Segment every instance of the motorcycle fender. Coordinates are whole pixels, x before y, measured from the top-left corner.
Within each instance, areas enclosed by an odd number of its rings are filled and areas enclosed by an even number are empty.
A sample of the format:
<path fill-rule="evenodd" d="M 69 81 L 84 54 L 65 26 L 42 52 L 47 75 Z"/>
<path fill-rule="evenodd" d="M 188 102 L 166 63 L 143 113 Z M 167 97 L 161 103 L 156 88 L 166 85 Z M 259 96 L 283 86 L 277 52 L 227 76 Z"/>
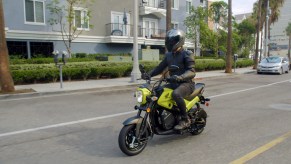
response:
<path fill-rule="evenodd" d="M 124 121 L 123 124 L 124 125 L 139 124 L 140 125 L 143 120 L 143 117 L 139 116 L 133 116 L 135 117 L 131 117 Z"/>

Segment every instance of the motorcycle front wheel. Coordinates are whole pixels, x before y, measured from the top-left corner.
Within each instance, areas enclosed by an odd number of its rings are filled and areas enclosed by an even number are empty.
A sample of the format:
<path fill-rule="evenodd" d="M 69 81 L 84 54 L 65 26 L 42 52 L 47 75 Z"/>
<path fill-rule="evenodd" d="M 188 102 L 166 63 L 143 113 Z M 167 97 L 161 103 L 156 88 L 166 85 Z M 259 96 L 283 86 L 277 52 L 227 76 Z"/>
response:
<path fill-rule="evenodd" d="M 148 134 L 147 129 L 144 134 L 142 134 L 140 142 L 139 143 L 136 137 L 136 125 L 134 124 L 130 125 L 127 125 L 122 128 L 119 135 L 119 141 L 118 139 L 119 145 L 119 146 L 122 152 L 129 156 L 133 156 L 138 154 L 142 152 L 146 146 L 147 144 L 147 142 Z"/>
<path fill-rule="evenodd" d="M 192 129 L 191 134 L 194 135 L 198 135 L 203 132 L 206 125 L 207 115 L 207 114 L 204 109 L 203 110 L 202 107 L 198 113 L 197 119 L 195 121 L 191 126 Z"/>

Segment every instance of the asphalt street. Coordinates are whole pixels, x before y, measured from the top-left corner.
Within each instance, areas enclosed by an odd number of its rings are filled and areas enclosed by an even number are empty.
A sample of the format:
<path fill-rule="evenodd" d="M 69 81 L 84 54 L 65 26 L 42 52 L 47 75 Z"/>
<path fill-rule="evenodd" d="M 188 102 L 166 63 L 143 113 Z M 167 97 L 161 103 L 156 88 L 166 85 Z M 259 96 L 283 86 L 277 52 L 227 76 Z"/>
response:
<path fill-rule="evenodd" d="M 206 86 L 204 95 L 211 98 L 210 106 L 205 108 L 209 115 L 205 131 L 196 137 L 189 134 L 183 135 L 157 136 L 150 140 L 145 150 L 139 155 L 132 157 L 128 157 L 121 152 L 118 146 L 118 135 L 124 120 L 136 114 L 133 107 L 136 103 L 132 91 L 102 93 L 94 91 L 90 91 L 65 94 L 60 94 L 14 99 L 0 100 L 0 164 L 49 164 L 53 163 L 60 164 L 110 164 L 114 163 L 125 164 L 145 163 L 160 164 L 172 164 L 182 163 L 191 164 L 195 163 L 200 164 L 249 163 L 273 163 L 280 164 L 291 163 L 291 74 L 275 75 L 258 75 L 253 73 L 250 74 L 207 78 L 196 82 L 204 82 Z"/>

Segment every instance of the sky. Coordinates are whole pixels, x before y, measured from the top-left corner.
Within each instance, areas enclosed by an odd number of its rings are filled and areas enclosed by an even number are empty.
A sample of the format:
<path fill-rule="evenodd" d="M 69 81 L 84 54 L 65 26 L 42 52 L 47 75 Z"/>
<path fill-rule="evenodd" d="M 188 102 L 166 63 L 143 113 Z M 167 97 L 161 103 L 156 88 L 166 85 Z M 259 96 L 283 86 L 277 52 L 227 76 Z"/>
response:
<path fill-rule="evenodd" d="M 233 13 L 234 15 L 246 13 L 248 13 L 252 12 L 253 6 L 253 4 L 258 0 L 232 0 L 232 5 L 233 9 L 232 7 Z M 227 3 L 228 3 L 228 0 L 223 0 Z"/>
<path fill-rule="evenodd" d="M 233 13 L 234 15 L 239 14 L 252 12 L 253 6 L 253 4 L 258 0 L 232 0 Z"/>

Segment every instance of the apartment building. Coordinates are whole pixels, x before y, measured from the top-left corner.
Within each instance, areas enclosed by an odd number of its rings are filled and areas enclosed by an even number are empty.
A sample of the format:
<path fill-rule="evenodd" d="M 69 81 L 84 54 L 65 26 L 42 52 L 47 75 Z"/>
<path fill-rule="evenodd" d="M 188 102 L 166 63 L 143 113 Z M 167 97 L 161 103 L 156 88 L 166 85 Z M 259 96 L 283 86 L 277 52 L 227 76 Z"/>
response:
<path fill-rule="evenodd" d="M 238 14 L 234 16 L 235 18 L 236 23 L 239 24 L 243 22 L 243 21 L 249 17 L 251 17 L 252 13 L 244 13 L 242 14 Z"/>
<path fill-rule="evenodd" d="M 83 31 L 72 43 L 72 53 L 86 53 L 91 54 L 102 53 L 113 54 L 132 53 L 133 49 L 133 18 L 134 0 L 95 0 L 94 3 L 81 6 L 74 6 L 75 18 L 74 23 L 78 30 Z M 41 54 L 47 56 L 51 55 L 52 51 L 57 50 L 62 51 L 66 49 L 61 36 L 59 25 L 51 25 L 47 22 L 52 16 L 46 6 L 53 0 L 3 0 L 4 10 L 5 26 L 7 43 L 10 55 L 17 54 L 29 58 Z M 160 53 L 164 53 L 164 39 L 166 31 L 166 0 L 138 0 L 139 10 L 138 37 L 139 49 L 147 47 L 154 49 L 159 49 Z M 172 0 L 172 27 L 186 31 L 184 21 L 189 13 L 191 6 L 197 6 L 203 4 L 203 0 Z M 85 15 L 90 10 L 90 19 L 85 22 L 79 19 Z M 192 41 L 186 41 L 185 47 L 191 49 L 194 47 Z M 66 5 L 66 0 L 60 0 L 63 5 Z"/>
<path fill-rule="evenodd" d="M 271 31 L 270 36 L 270 42 L 271 44 L 270 50 L 275 50 L 275 46 L 272 46 L 272 45 L 276 45 L 277 48 L 278 46 L 279 51 L 275 52 L 272 52 L 270 53 L 284 55 L 284 57 L 287 53 L 289 37 L 287 36 L 285 30 L 288 25 L 291 21 L 291 0 L 285 0 L 283 6 L 280 11 L 280 15 L 278 21 L 271 25 L 270 30 Z"/>

